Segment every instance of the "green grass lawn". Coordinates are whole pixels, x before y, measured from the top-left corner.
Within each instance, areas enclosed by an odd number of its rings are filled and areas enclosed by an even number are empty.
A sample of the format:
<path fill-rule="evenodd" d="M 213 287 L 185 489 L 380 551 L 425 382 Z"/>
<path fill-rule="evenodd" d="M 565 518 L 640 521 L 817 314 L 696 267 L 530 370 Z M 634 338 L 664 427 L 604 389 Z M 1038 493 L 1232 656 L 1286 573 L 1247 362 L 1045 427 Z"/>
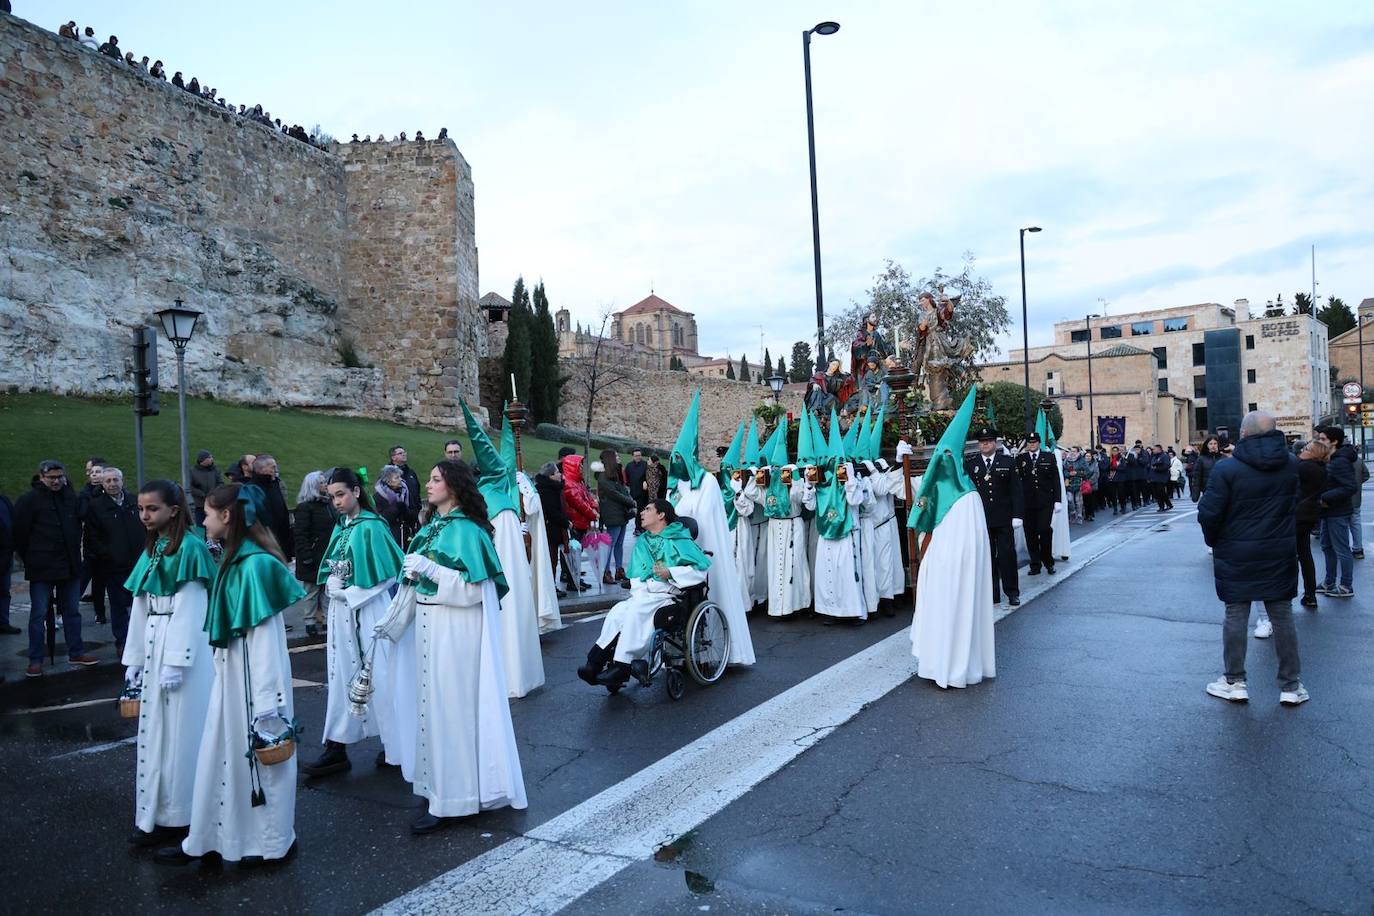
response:
<path fill-rule="evenodd" d="M 191 461 L 199 449 L 210 449 L 222 474 L 244 453 L 269 453 L 277 458 L 292 504 L 305 473 L 337 466 L 366 467 L 374 483 L 392 444 L 407 447 L 410 465 L 424 480 L 432 464 L 443 456 L 443 443 L 458 430 L 436 430 L 365 419 L 339 417 L 296 410 L 277 410 L 193 398 L 187 405 Z M 128 489 L 135 490 L 134 421 L 130 400 L 94 400 L 45 394 L 0 395 L 0 491 L 13 498 L 28 490 L 39 461 L 51 457 L 65 462 L 75 489 L 85 485 L 84 460 L 93 455 L 103 456 L 125 472 Z M 177 409 L 175 394 L 164 392 L 161 415 L 144 419 L 146 478 L 179 478 Z M 530 474 L 555 457 L 560 444 L 522 436 L 523 463 Z M 464 441 L 465 457 L 471 459 L 472 452 L 465 433 L 455 436 Z"/>

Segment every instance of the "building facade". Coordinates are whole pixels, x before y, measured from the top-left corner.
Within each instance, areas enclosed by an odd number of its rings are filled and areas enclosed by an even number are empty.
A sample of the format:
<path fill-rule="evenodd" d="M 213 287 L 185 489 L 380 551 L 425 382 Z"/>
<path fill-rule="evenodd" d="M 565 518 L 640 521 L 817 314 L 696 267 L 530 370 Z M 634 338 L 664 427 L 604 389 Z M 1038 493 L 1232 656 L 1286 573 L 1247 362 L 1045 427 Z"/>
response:
<path fill-rule="evenodd" d="M 1250 318 L 1247 300 L 1237 300 L 1233 307 L 1209 303 L 1119 315 L 1093 317 L 1055 324 L 1054 344 L 1029 349 L 1031 364 L 1053 354 L 1070 360 L 1092 356 L 1095 386 L 1133 381 L 1098 374 L 1102 356 L 1121 346 L 1150 353 L 1155 361 L 1154 384 L 1158 400 L 1155 427 L 1163 437 L 1171 428 L 1169 416 L 1185 405 L 1186 421 L 1178 430 L 1177 442 L 1195 441 L 1209 434 L 1227 433 L 1236 437 L 1243 414 L 1256 408 L 1271 412 L 1286 435 L 1309 436 L 1313 425 L 1332 410 L 1326 325 L 1309 314 Z M 1046 369 L 1031 379 L 1032 386 L 1059 400 L 1087 397 L 1086 370 L 1082 379 L 1067 374 L 1060 385 L 1045 376 Z M 1021 364 L 1023 351 L 1019 349 L 1010 352 L 1010 364 Z M 1095 403 L 1095 413 L 1100 416 L 1124 415 L 1108 413 Z"/>
<path fill-rule="evenodd" d="M 1374 316 L 1374 297 L 1363 299 L 1357 310 L 1358 321 L 1365 326 L 1361 334 L 1361 324 L 1329 340 L 1329 357 L 1337 382 L 1347 379 L 1356 379 L 1368 392 L 1374 383 Z M 1361 359 L 1361 343 L 1364 351 Z"/>
<path fill-rule="evenodd" d="M 682 310 L 655 295 L 651 295 L 623 311 L 611 313 L 609 333 L 600 341 L 601 353 L 623 364 L 643 369 L 668 370 L 674 356 L 689 369 L 708 360 L 698 353 L 697 326 L 693 314 Z M 570 311 L 561 308 L 555 315 L 555 324 L 559 339 L 559 358 L 588 357 L 597 347 L 599 335 L 596 328 L 573 326 Z"/>

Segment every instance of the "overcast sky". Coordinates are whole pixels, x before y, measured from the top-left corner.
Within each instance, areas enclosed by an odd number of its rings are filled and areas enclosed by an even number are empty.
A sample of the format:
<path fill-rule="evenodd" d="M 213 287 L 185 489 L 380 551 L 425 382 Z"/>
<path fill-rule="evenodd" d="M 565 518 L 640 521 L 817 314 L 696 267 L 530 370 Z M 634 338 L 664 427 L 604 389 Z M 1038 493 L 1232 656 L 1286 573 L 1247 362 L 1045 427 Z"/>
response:
<path fill-rule="evenodd" d="M 70 17 L 218 88 L 231 102 L 261 103 L 284 120 L 322 127 L 337 137 L 447 128 L 474 170 L 482 290 L 509 294 L 516 275 L 545 280 L 552 303 L 589 322 L 604 305 L 624 308 L 654 291 L 697 316 L 704 354 L 757 353 L 762 330 L 774 357 L 815 332 L 801 31 L 826 18 L 843 27 L 812 45 L 825 300 L 835 312 L 862 294 L 888 257 L 919 276 L 971 250 L 1020 323 L 1017 227 L 1043 225 L 1027 242 L 1031 341 L 1048 342 L 1052 323 L 1106 308 L 1111 312 L 1248 298 L 1254 306 L 1311 286 L 1310 246 L 1315 244 L 1319 298 L 1335 293 L 1352 305 L 1374 292 L 1374 6 L 1367 2 L 1052 3 L 850 2 L 372 2 L 207 4 L 15 0 L 16 13 L 53 29 Z"/>

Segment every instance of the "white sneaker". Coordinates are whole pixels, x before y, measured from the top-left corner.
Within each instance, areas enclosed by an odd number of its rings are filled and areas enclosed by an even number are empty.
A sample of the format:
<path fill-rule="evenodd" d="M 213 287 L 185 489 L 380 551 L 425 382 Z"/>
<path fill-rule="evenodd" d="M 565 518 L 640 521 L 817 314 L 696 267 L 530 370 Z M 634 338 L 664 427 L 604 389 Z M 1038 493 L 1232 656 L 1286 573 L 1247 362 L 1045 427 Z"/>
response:
<path fill-rule="evenodd" d="M 1208 684 L 1206 690 L 1209 695 L 1234 702 L 1245 702 L 1249 699 L 1246 681 L 1230 682 L 1223 676 Z"/>
<path fill-rule="evenodd" d="M 1260 639 L 1266 639 L 1272 636 L 1273 628 L 1270 619 L 1266 617 L 1262 617 L 1257 622 L 1254 633 L 1254 637 Z"/>
<path fill-rule="evenodd" d="M 1280 703 L 1284 705 L 1295 706 L 1306 702 L 1310 699 L 1310 695 L 1302 684 L 1298 684 L 1293 690 L 1285 690 L 1280 693 Z"/>

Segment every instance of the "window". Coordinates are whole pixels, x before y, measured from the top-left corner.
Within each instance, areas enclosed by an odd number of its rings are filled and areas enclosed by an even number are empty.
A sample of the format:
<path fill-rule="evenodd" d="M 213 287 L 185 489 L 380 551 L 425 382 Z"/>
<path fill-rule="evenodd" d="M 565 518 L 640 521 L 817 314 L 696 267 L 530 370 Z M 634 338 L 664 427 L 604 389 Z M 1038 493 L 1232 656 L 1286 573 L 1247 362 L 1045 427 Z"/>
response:
<path fill-rule="evenodd" d="M 1205 343 L 1194 343 L 1192 346 L 1192 364 L 1195 366 L 1203 366 L 1206 364 L 1205 351 Z"/>
<path fill-rule="evenodd" d="M 1152 349 L 1157 361 L 1159 369 L 1167 369 L 1168 364 L 1166 347 L 1156 347 Z"/>
<path fill-rule="evenodd" d="M 1056 389 L 1052 386 L 1047 386 L 1047 396 L 1052 397 L 1056 394 Z"/>
<path fill-rule="evenodd" d="M 1157 392 L 1168 394 L 1168 377 L 1157 379 Z"/>
<path fill-rule="evenodd" d="M 1099 330 L 1099 339 L 1114 339 L 1122 337 L 1122 330 L 1120 325 L 1114 325 L 1110 326 L 1101 326 Z"/>
<path fill-rule="evenodd" d="M 1247 369 L 1247 383 L 1252 384 L 1256 383 L 1256 369 Z"/>
<path fill-rule="evenodd" d="M 653 331 L 652 327 L 646 327 L 645 332 L 645 340 L 646 344 L 652 345 L 653 341 Z"/>
<path fill-rule="evenodd" d="M 1176 318 L 1174 319 L 1163 319 L 1163 328 L 1164 332 L 1186 331 L 1188 327 L 1188 318 Z"/>
<path fill-rule="evenodd" d="M 1194 398 L 1206 398 L 1206 375 L 1197 375 L 1193 377 L 1193 394 Z"/>
<path fill-rule="evenodd" d="M 1252 413 L 1258 409 L 1257 403 L 1251 401 L 1248 405 L 1247 410 Z"/>
<path fill-rule="evenodd" d="M 1252 350 L 1255 348 L 1254 337 L 1253 335 L 1246 335 L 1245 340 L 1245 350 Z"/>
<path fill-rule="evenodd" d="M 1072 343 L 1087 342 L 1090 338 L 1090 332 L 1086 329 L 1079 330 L 1072 330 L 1070 335 Z"/>
<path fill-rule="evenodd" d="M 1208 420 L 1206 407 L 1194 407 L 1195 421 L 1195 427 L 1199 433 L 1205 432 L 1208 428 L 1207 424 Z"/>
<path fill-rule="evenodd" d="M 1132 336 L 1144 336 L 1153 333 L 1153 322 L 1146 322 L 1136 322 L 1131 325 L 1131 330 Z"/>
<path fill-rule="evenodd" d="M 1046 372 L 1046 380 L 1053 380 L 1055 374 L 1053 370 L 1051 370 Z"/>

